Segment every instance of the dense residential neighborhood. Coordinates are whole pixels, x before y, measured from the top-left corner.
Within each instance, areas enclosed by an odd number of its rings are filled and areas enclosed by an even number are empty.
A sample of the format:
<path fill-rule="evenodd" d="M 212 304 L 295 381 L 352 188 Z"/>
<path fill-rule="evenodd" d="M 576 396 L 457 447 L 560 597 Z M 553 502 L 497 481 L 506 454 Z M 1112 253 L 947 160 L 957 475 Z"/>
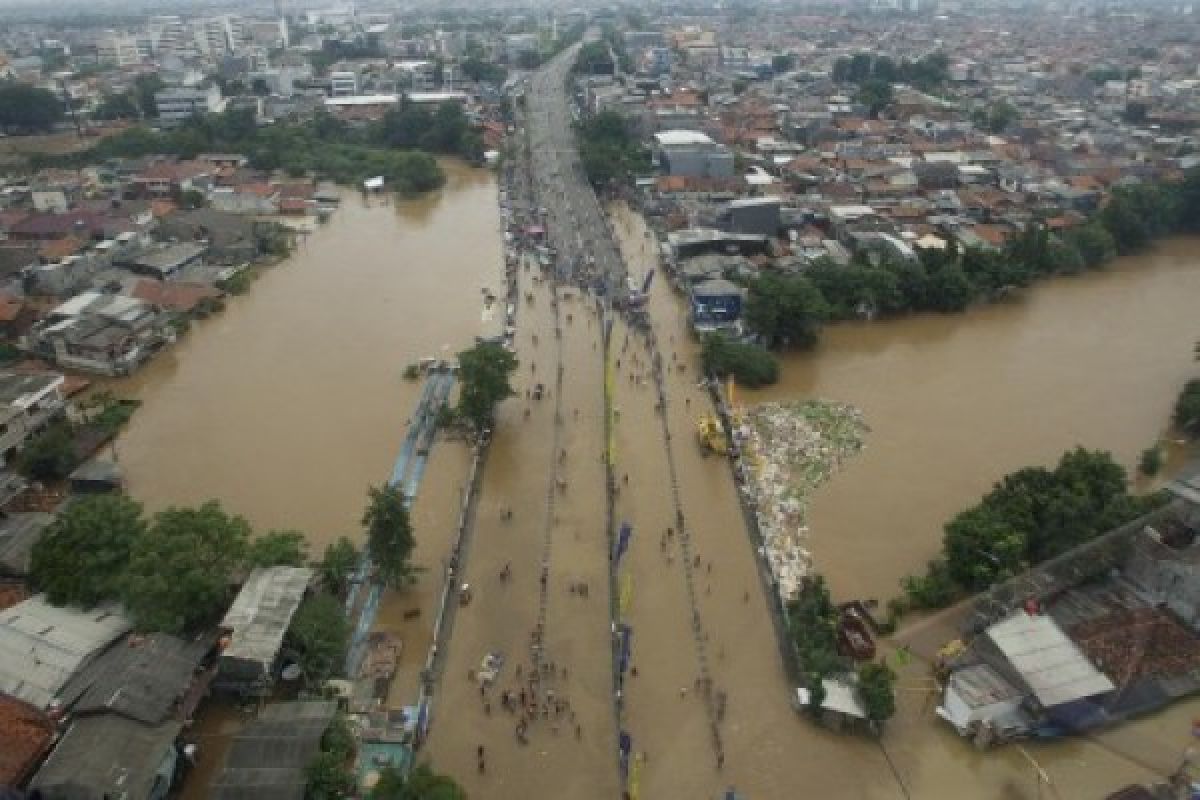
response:
<path fill-rule="evenodd" d="M 736 593 L 738 626 L 757 613 L 787 722 L 848 732 L 844 771 L 867 758 L 854 737 L 879 739 L 883 779 L 859 796 L 915 796 L 881 739 L 908 690 L 932 697 L 904 732 L 946 725 L 979 748 L 1109 729 L 1193 695 L 1200 687 L 1200 470 L 1195 379 L 1176 404 L 1165 439 L 1144 452 L 1136 498 L 1126 471 L 1105 452 L 1065 455 L 1058 470 L 1007 475 L 979 505 L 946 524 L 945 546 L 925 571 L 835 606 L 807 543 L 809 495 L 866 442 L 864 415 L 850 406 L 806 397 L 746 410 L 734 391 L 778 383 L 781 357 L 814 349 L 824 325 L 948 314 L 1014 299 L 1040 280 L 1098 271 L 1159 241 L 1200 233 L 1200 17 L 1190 4 L 926 0 L 397 9 L 392 3 L 131 4 L 126 13 L 49 13 L 0 3 L 0 798 L 164 800 L 517 797 L 492 780 L 505 774 L 489 719 L 514 717 L 516 753 L 551 753 L 540 773 L 608 777 L 638 797 L 649 730 L 680 717 L 637 716 L 630 572 L 621 573 L 634 528 L 624 496 L 671 497 L 660 553 L 686 575 L 669 645 L 697 659 L 662 691 L 703 718 L 678 725 L 716 763 L 706 787 L 739 794 L 723 770 L 752 734 L 726 722 L 725 641 L 708 643 L 713 587 Z M 449 343 L 384 370 L 421 387 L 392 476 L 368 495 L 359 538 L 340 533 L 319 553 L 308 533 L 281 527 L 257 531 L 222 499 L 146 504 L 126 482 L 120 439 L 142 401 L 124 388 L 189 356 L 186 339 L 209 334 L 259 276 L 293 268 L 291 260 L 350 210 L 424 219 L 450 189 L 479 179 L 499 196 L 496 294 L 483 279 L 483 333 L 453 361 Z M 496 626 L 468 625 L 449 652 L 455 617 L 498 607 L 512 578 L 514 554 L 485 562 L 488 584 L 464 570 L 491 442 L 546 440 L 551 477 L 545 529 L 519 579 L 537 576 L 515 649 Z M 720 547 L 696 552 L 683 503 L 717 496 L 708 473 L 681 493 L 669 427 L 672 409 L 695 430 L 699 461 L 719 454 L 737 528 L 722 533 L 745 553 L 743 582 L 714 580 Z M 565 578 L 550 546 L 559 512 L 575 517 L 565 473 L 577 450 L 603 450 L 594 504 L 576 516 L 607 517 L 599 569 L 608 585 L 590 587 L 572 562 Z M 550 659 L 545 632 L 563 582 L 572 604 L 604 591 L 605 625 L 591 626 L 613 651 Z M 648 435 L 621 441 L 634 452 L 649 441 L 666 453 L 664 471 L 642 485 L 613 464 L 627 384 L 656 389 Z M 409 517 L 435 436 L 461 444 L 469 468 L 441 487 L 439 510 Z M 438 763 L 467 769 L 440 775 L 424 749 L 451 663 L 466 673 L 470 708 L 448 690 L 439 722 L 472 744 Z M 1119 798 L 1187 797 L 1192 759 L 1106 788 Z M 564 341 L 581 363 L 601 357 L 598 409 L 564 407 Z M 315 308 L 396 303 L 386 287 L 335 278 L 361 294 L 320 296 L 291 325 L 321 324 Z M 662 796 L 696 797 L 692 774 L 712 767 L 667 755 Z M 333 451 L 350 437 L 322 439 L 281 413 L 278 425 L 290 440 L 313 438 L 313 459 L 343 464 Z M 500 525 L 538 538 L 519 497 L 486 497 Z M 308 387 L 323 398 L 322 417 L 355 416 L 354 386 Z M 656 274 L 678 295 L 679 342 L 649 298 Z M 448 549 L 413 562 L 414 527 L 435 518 Z M 417 340 L 429 324 L 387 305 L 387 320 Z M 933 678 L 905 687 L 913 657 L 927 658 Z M 423 262 L 402 243 L 384 252 L 389 263 Z M 581 777 L 562 797 L 608 796 Z M 559 440 L 568 419 L 593 439 Z M 1172 476 L 1155 481 L 1171 436 Z M 1034 757 L 1036 797 L 1051 783 Z M 932 612 L 891 639 L 909 612 Z M 304 363 L 307 353 L 275 352 L 277 362 Z M 496 411 L 508 397 L 524 421 Z M 931 655 L 912 643 L 941 635 Z M 186 440 L 156 443 L 163 450 L 190 448 Z"/>

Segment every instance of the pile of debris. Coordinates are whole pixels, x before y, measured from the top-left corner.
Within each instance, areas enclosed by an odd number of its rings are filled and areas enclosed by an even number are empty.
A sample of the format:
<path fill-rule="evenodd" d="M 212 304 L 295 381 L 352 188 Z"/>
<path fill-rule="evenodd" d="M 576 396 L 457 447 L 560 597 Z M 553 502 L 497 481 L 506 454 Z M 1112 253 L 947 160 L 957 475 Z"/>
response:
<path fill-rule="evenodd" d="M 843 460 L 861 451 L 868 428 L 859 410 L 847 405 L 819 400 L 763 404 L 749 409 L 734 421 L 734 439 L 742 456 L 740 466 L 742 490 L 754 511 L 764 540 L 765 553 L 783 600 L 790 598 L 810 568 L 810 557 L 806 548 L 808 507 L 812 492 L 830 477 Z"/>

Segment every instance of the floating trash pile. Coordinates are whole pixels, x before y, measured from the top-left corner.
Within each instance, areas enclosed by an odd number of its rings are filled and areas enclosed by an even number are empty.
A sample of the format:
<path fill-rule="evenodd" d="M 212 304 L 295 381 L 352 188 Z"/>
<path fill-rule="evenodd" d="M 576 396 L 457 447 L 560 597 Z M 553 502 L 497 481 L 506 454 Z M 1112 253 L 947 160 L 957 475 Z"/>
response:
<path fill-rule="evenodd" d="M 806 545 L 808 508 L 812 493 L 833 474 L 844 460 L 862 450 L 867 429 L 861 411 L 848 405 L 820 400 L 768 403 L 747 409 L 734 422 L 734 438 L 740 452 L 741 489 L 755 513 L 764 541 L 765 553 L 782 598 L 786 603 L 809 570 L 811 561 Z"/>

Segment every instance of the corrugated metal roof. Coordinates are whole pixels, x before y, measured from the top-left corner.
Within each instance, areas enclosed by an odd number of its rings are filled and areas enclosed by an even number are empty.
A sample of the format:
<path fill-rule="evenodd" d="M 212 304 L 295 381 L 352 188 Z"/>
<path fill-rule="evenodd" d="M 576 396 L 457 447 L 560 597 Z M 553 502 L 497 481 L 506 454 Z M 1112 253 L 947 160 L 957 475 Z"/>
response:
<path fill-rule="evenodd" d="M 74 713 L 95 713 L 109 711 L 151 725 L 166 721 L 191 684 L 198 666 L 211 644 L 211 638 L 188 642 L 166 634 L 156 633 L 145 637 L 135 636 L 118 646 L 111 648 L 82 669 L 59 693 L 60 701 Z"/>
<path fill-rule="evenodd" d="M 44 595 L 38 595 L 0 612 L 0 690 L 43 709 L 52 704 L 58 692 L 83 665 L 131 629 L 131 624 L 120 609 L 114 606 L 100 607 L 87 611 L 53 606 L 47 602 Z"/>
<path fill-rule="evenodd" d="M 1044 615 L 1031 615 L 1021 611 L 989 628 L 987 634 L 1033 692 L 1041 704 L 1047 708 L 1114 690 L 1114 684 L 1091 663 L 1051 617 Z"/>
<path fill-rule="evenodd" d="M 231 631 L 231 640 L 222 653 L 222 657 L 261 663 L 265 671 L 270 670 L 292 617 L 297 609 L 314 574 L 310 568 L 278 566 L 256 569 L 250 574 L 222 623 L 222 628 Z"/>
<path fill-rule="evenodd" d="M 170 779 L 161 775 L 160 768 L 169 756 L 182 726 L 175 721 L 152 727 L 111 714 L 76 719 L 31 782 L 31 788 L 40 789 L 49 800 L 65 797 L 76 798 L 130 800 L 150 797 L 152 788 Z"/>
<path fill-rule="evenodd" d="M 248 725 L 235 739 L 227 755 L 224 769 L 211 786 L 210 795 L 214 800 L 303 800 L 305 787 L 305 768 L 319 750 L 321 738 L 336 712 L 336 703 L 329 701 L 309 701 L 276 704 L 267 706 L 256 721 Z"/>

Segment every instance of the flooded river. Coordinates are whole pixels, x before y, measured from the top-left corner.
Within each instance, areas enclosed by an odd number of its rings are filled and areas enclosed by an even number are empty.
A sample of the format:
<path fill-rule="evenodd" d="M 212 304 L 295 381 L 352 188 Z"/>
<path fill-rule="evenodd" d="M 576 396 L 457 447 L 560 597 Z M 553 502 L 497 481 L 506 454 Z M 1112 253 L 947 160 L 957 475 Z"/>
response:
<path fill-rule="evenodd" d="M 300 243 L 291 259 L 265 272 L 246 295 L 231 299 L 225 312 L 195 326 L 182 343 L 122 386 L 145 402 L 116 446 L 133 495 L 152 509 L 219 498 L 226 508 L 246 516 L 257 529 L 292 528 L 307 532 L 316 547 L 341 534 L 357 535 L 367 487 L 388 477 L 421 384 L 403 380 L 403 367 L 427 356 L 454 355 L 481 331 L 481 286 L 499 289 L 501 246 L 494 178 L 490 173 L 447 162 L 448 182 L 444 189 L 416 200 L 400 202 L 348 192 L 333 220 Z"/>
<path fill-rule="evenodd" d="M 342 532 L 356 536 L 366 488 L 389 474 L 420 386 L 401 377 L 405 364 L 465 348 L 482 328 L 480 287 L 499 289 L 501 242 L 493 176 L 448 164 L 449 185 L 432 196 L 398 204 L 347 193 L 342 210 L 221 314 L 196 326 L 181 345 L 121 387 L 145 402 L 116 446 L 133 494 L 153 509 L 216 498 L 259 528 L 297 528 L 319 545 Z M 820 732 L 786 708 L 787 684 L 726 464 L 698 453 L 691 425 L 705 402 L 692 368 L 669 370 L 667 419 L 696 566 L 692 578 L 660 536 L 673 518 L 656 399 L 642 383 L 646 355 L 633 344 L 615 369 L 617 518 L 635 526 L 619 598 L 636 630 L 624 722 L 633 739 L 644 797 L 705 799 L 732 783 L 748 797 L 995 798 L 1090 798 L 1173 767 L 1198 704 L 1184 704 L 1100 738 L 1030 749 L 1054 784 L 1039 789 L 1029 762 L 1016 748 L 977 754 L 934 720 L 926 672 L 916 663 L 902 676 L 901 711 L 881 744 Z M 1049 461 L 1075 443 L 1112 450 L 1127 466 L 1161 433 L 1177 390 L 1191 373 L 1200 287 L 1200 242 L 1176 241 L 1102 273 L 1043 284 L 1018 300 L 965 314 L 831 327 L 817 352 L 787 356 L 782 384 L 739 401 L 818 395 L 858 405 L 872 428 L 865 450 L 817 494 L 812 514 L 814 557 L 840 597 L 888 597 L 899 579 L 935 554 L 945 518 L 976 499 L 1000 474 L 1022 465 Z M 466 785 L 472 797 L 608 798 L 616 795 L 606 596 L 599 324 L 576 300 L 563 300 L 574 316 L 561 343 L 565 373 L 559 453 L 550 439 L 553 408 L 524 401 L 524 389 L 553 375 L 555 340 L 548 288 L 522 273 L 519 397 L 504 405 L 485 471 L 477 522 L 463 577 L 476 585 L 479 599 L 458 614 L 435 707 L 429 755 Z M 414 509 L 419 562 L 432 568 L 413 591 L 385 600 L 379 624 L 400 631 L 406 643 L 393 704 L 410 701 L 428 640 L 426 633 L 467 465 L 462 444 L 438 442 Z M 539 619 L 581 727 L 538 729 L 532 747 L 516 745 L 508 717 L 484 707 L 466 676 L 486 652 L 502 649 L 516 663 Z M 664 357 L 693 365 L 682 306 L 664 281 L 655 281 L 650 303 Z M 716 769 L 704 709 L 692 688 L 703 662 L 729 703 L 721 731 L 727 761 Z M 653 261 L 638 218 L 618 212 L 616 225 L 636 277 Z M 548 558 L 550 590 L 539 597 L 536 564 Z M 486 775 L 476 771 L 475 748 L 486 741 L 490 755 Z M 547 483 L 554 463 L 570 483 L 557 492 Z M 497 572 L 509 560 L 515 577 L 502 583 Z M 581 581 L 593 587 L 590 601 L 572 590 Z M 424 614 L 415 624 L 400 619 L 414 607 Z"/>
<path fill-rule="evenodd" d="M 943 522 L 984 494 L 999 477 L 1024 465 L 1053 463 L 1063 451 L 1076 445 L 1109 451 L 1133 473 L 1140 452 L 1164 434 L 1178 390 L 1196 373 L 1192 349 L 1200 334 L 1200 240 L 1173 240 L 1139 257 L 1120 259 L 1107 271 L 1042 283 L 1014 300 L 956 315 L 914 317 L 880 323 L 842 324 L 828 327 L 816 352 L 787 355 L 779 385 L 743 396 L 744 401 L 817 396 L 861 407 L 871 428 L 865 451 L 816 494 L 810 515 L 815 562 L 841 597 L 890 597 L 901 576 L 919 570 L 940 545 Z"/>

